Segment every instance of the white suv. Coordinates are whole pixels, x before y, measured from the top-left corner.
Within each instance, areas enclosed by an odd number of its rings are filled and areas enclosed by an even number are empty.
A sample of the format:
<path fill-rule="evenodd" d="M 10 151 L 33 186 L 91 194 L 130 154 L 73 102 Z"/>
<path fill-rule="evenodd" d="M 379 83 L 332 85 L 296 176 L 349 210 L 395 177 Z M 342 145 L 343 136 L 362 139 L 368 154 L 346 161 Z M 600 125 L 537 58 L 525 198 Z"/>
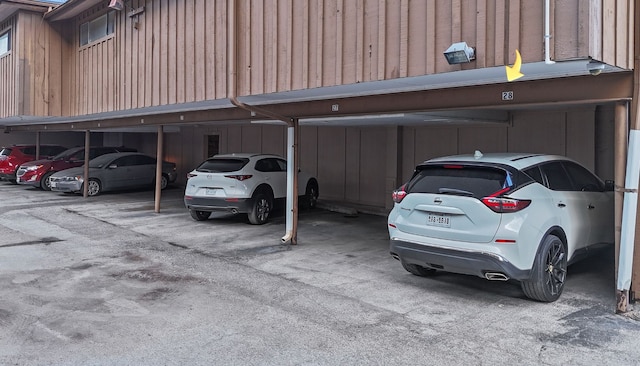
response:
<path fill-rule="evenodd" d="M 208 219 L 212 211 L 226 211 L 232 213 L 247 213 L 251 224 L 264 224 L 275 205 L 282 205 L 286 199 L 287 171 L 287 161 L 280 156 L 268 154 L 235 153 L 216 155 L 204 161 L 195 169 L 189 173 L 185 191 L 184 202 L 194 220 L 200 221 Z M 316 178 L 299 171 L 298 180 L 298 194 L 304 194 L 301 201 L 308 207 L 316 207 L 319 191 L 319 187 Z"/>
<path fill-rule="evenodd" d="M 542 302 L 551 302 L 557 300 L 564 287 L 568 264 L 580 259 L 589 249 L 614 242 L 614 213 L 613 182 L 605 183 L 578 163 L 565 157 L 548 155 L 515 153 L 487 154 L 477 154 L 444 157 L 429 160 L 417 166 L 411 180 L 393 193 L 395 204 L 388 218 L 391 255 L 400 261 L 407 271 L 420 276 L 428 276 L 440 271 L 480 276 L 489 280 L 518 280 L 526 296 Z"/>

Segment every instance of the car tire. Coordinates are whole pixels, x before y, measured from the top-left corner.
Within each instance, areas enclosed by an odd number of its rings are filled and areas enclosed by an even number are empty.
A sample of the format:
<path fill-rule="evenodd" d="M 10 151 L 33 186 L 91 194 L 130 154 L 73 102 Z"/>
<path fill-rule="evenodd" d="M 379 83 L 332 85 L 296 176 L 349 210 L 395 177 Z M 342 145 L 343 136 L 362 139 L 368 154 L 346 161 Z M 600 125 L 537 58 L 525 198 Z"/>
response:
<path fill-rule="evenodd" d="M 436 273 L 436 269 L 427 268 L 414 264 L 410 264 L 403 261 L 401 263 L 404 269 L 409 272 L 417 276 L 426 277 L 432 276 Z"/>
<path fill-rule="evenodd" d="M 46 172 L 42 177 L 40 181 L 40 187 L 42 190 L 49 191 L 51 190 L 49 179 L 53 172 Z"/>
<path fill-rule="evenodd" d="M 189 211 L 192 218 L 197 221 L 204 221 L 208 219 L 210 217 L 211 213 L 212 212 L 206 211 L 202 211 L 190 209 Z"/>
<path fill-rule="evenodd" d="M 259 192 L 254 195 L 253 199 L 253 203 L 250 211 L 248 214 L 248 218 L 251 224 L 256 225 L 261 225 L 267 222 L 270 213 L 273 206 L 273 198 L 269 195 L 263 192 Z"/>
<path fill-rule="evenodd" d="M 161 182 L 160 187 L 161 185 L 161 190 L 162 190 L 166 189 L 169 183 L 168 178 L 167 176 L 163 174 L 161 177 Z"/>
<path fill-rule="evenodd" d="M 542 302 L 553 302 L 559 298 L 563 290 L 565 282 L 567 269 L 567 251 L 563 242 L 556 235 L 548 235 L 544 240 L 536 256 L 533 267 L 530 280 L 522 281 L 521 286 L 524 293 L 528 298 Z"/>
<path fill-rule="evenodd" d="M 95 196 L 101 193 L 101 185 L 100 181 L 94 178 L 90 178 L 88 182 L 88 196 Z"/>
<path fill-rule="evenodd" d="M 309 181 L 306 187 L 304 199 L 305 200 L 304 205 L 305 208 L 312 209 L 316 207 L 319 194 L 318 184 L 314 181 Z"/>

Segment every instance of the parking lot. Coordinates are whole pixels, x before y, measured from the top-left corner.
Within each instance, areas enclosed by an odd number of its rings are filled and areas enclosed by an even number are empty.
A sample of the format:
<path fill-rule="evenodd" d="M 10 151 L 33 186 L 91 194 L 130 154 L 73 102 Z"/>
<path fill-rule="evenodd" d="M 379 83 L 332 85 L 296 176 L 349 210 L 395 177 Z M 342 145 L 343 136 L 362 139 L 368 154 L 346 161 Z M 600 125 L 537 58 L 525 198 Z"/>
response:
<path fill-rule="evenodd" d="M 0 182 L 0 342 L 0 365 L 389 365 L 412 364 L 439 365 L 551 365 L 636 364 L 640 356 L 640 323 L 631 317 L 615 315 L 614 254 L 608 250 L 570 267 L 566 289 L 559 301 L 547 305 L 526 299 L 517 284 L 450 274 L 421 279 L 408 273 L 388 253 L 388 234 L 384 215 L 346 214 L 321 208 L 301 212 L 297 246 L 280 245 L 285 226 L 282 213 L 263 226 L 250 226 L 244 216 L 223 216 L 195 223 L 183 206 L 181 186 L 164 190 L 160 213 L 155 213 L 152 190 L 105 194 L 87 199 Z"/>

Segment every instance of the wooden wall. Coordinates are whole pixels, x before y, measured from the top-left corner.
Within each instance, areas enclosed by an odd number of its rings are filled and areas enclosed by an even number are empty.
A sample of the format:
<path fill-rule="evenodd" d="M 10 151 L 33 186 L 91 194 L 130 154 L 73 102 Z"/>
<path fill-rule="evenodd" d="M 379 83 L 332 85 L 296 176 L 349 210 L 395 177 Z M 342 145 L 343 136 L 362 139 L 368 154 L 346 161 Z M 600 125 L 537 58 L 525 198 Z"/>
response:
<path fill-rule="evenodd" d="M 12 49 L 10 52 L 0 57 L 0 79 L 4 81 L 0 85 L 0 118 L 16 115 L 17 113 L 16 94 L 17 90 L 16 83 L 17 79 L 16 70 L 17 59 L 16 52 Z M 15 32 L 16 16 L 0 22 L 0 34 L 1 34 L 8 30 L 12 32 L 11 37 L 15 38 Z M 11 39 L 13 49 L 14 39 Z"/>
<path fill-rule="evenodd" d="M 66 39 L 64 79 L 70 81 L 71 96 L 63 105 L 63 113 L 74 115 L 196 101 L 226 98 L 229 79 L 227 60 L 229 30 L 227 17 L 234 2 L 238 13 L 238 93 L 243 95 L 319 87 L 513 64 L 516 49 L 520 50 L 524 62 L 544 61 L 544 2 L 517 0 L 328 0 L 301 1 L 290 0 L 130 0 L 126 10 L 118 13 L 115 35 L 80 48 L 76 29 L 80 24 L 108 11 L 106 3 L 86 12 L 62 28 L 74 30 L 63 34 Z M 590 56 L 626 68 L 632 67 L 632 0 L 606 1 L 554 0 L 551 9 L 551 59 L 559 60 Z M 442 53 L 450 44 L 463 40 L 476 49 L 477 61 L 460 65 L 448 65 Z M 144 12 L 130 17 L 129 10 L 144 7 Z"/>

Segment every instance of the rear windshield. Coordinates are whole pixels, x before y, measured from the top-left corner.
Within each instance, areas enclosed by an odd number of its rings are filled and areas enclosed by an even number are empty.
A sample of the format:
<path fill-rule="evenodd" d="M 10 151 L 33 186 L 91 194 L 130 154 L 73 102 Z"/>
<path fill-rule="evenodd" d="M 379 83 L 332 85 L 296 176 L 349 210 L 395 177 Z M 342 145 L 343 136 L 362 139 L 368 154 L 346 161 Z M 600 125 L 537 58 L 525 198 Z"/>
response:
<path fill-rule="evenodd" d="M 0 155 L 9 156 L 11 153 L 12 149 L 10 148 L 4 148 L 0 150 Z"/>
<path fill-rule="evenodd" d="M 419 167 L 418 170 L 407 186 L 407 193 L 429 193 L 458 195 L 481 198 L 491 195 L 505 188 L 509 188 L 513 187 L 513 183 L 511 175 L 508 171 L 496 168 L 488 167 L 473 167 L 457 165 L 443 166 L 431 166 Z"/>
<path fill-rule="evenodd" d="M 213 158 L 205 161 L 195 170 L 199 172 L 218 173 L 223 173 L 234 172 L 239 170 L 243 168 L 249 161 L 249 159 L 243 158 Z"/>

